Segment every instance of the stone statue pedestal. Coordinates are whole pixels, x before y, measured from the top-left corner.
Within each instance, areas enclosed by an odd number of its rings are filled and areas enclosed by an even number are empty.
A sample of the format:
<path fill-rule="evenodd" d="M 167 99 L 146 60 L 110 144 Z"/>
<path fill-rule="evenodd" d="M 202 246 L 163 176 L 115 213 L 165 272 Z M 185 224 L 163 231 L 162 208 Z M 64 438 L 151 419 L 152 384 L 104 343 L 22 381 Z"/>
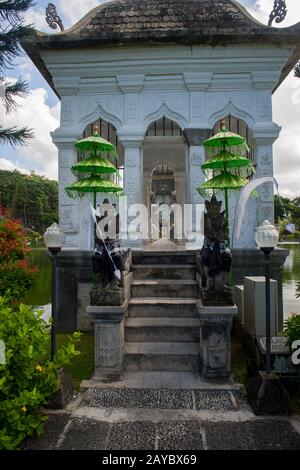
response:
<path fill-rule="evenodd" d="M 200 299 L 197 306 L 200 319 L 200 367 L 203 379 L 224 379 L 229 378 L 231 371 L 231 331 L 233 318 L 237 315 L 238 311 L 236 306 L 204 306 Z"/>
<path fill-rule="evenodd" d="M 95 373 L 94 378 L 104 382 L 108 382 L 122 380 L 124 368 L 124 325 L 128 307 L 128 301 L 119 306 L 87 306 L 87 313 L 91 316 L 91 320 L 94 325 L 95 337 Z"/>

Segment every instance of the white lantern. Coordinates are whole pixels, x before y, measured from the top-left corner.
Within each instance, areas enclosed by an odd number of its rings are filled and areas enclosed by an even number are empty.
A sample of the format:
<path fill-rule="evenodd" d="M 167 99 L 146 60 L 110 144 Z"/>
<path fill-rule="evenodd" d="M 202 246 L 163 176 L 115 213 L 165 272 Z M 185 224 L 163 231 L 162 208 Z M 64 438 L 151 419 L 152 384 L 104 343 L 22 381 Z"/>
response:
<path fill-rule="evenodd" d="M 62 229 L 57 223 L 53 223 L 46 231 L 43 237 L 45 245 L 50 249 L 52 248 L 56 248 L 60 249 L 63 247 L 65 239 L 65 235 L 63 230 Z"/>
<path fill-rule="evenodd" d="M 258 228 L 257 226 L 255 237 L 256 242 L 259 248 L 273 248 L 277 245 L 279 238 L 279 234 L 274 225 L 272 225 L 269 221 L 265 220 Z"/>

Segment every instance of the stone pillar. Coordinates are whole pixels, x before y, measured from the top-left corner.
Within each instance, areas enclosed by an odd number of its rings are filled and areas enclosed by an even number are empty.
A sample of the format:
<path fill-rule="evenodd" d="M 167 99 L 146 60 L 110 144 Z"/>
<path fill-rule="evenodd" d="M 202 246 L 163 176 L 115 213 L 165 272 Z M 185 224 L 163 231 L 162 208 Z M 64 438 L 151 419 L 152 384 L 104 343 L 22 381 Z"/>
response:
<path fill-rule="evenodd" d="M 233 318 L 237 315 L 237 306 L 204 306 L 200 300 L 198 306 L 198 311 L 200 319 L 200 362 L 201 372 L 204 379 L 215 379 L 219 378 L 224 379 L 229 378 L 231 373 L 231 331 Z"/>
<path fill-rule="evenodd" d="M 273 176 L 273 144 L 279 136 L 280 131 L 280 127 L 272 122 L 268 122 L 264 123 L 257 123 L 253 130 L 253 135 L 256 145 L 256 177 Z M 258 211 L 257 225 L 260 225 L 264 220 L 268 220 L 272 223 L 274 223 L 274 185 L 271 183 L 266 183 L 258 189 Z"/>
<path fill-rule="evenodd" d="M 189 191 L 187 203 L 192 204 L 193 206 L 193 210 L 192 231 L 195 232 L 196 228 L 196 204 L 204 204 L 204 199 L 198 194 L 197 188 L 206 180 L 203 172 L 201 166 L 205 161 L 205 150 L 202 144 L 209 136 L 209 129 L 185 129 L 184 133 L 188 144 L 188 171 L 187 175 Z M 203 243 L 203 237 L 200 233 L 196 233 L 196 242 L 191 242 L 191 248 L 201 248 Z M 187 246 L 189 246 L 189 242 Z"/>
<path fill-rule="evenodd" d="M 72 249 L 76 249 L 80 248 L 80 225 L 79 212 L 80 200 L 70 198 L 65 190 L 66 187 L 76 181 L 76 178 L 71 170 L 72 166 L 77 163 L 77 153 L 74 146 L 75 142 L 82 136 L 75 134 L 65 133 L 59 129 L 52 133 L 52 139 L 58 149 L 58 164 L 59 168 L 58 172 L 59 182 L 59 222 L 66 235 L 65 248 Z M 83 249 L 89 249 L 86 245 Z"/>
<path fill-rule="evenodd" d="M 130 211 L 130 207 L 135 204 L 143 203 L 143 190 L 142 186 L 143 168 L 143 138 L 138 139 L 134 139 L 126 137 L 122 138 L 120 135 L 120 141 L 124 147 L 124 190 L 127 201 L 127 210 Z M 136 249 L 141 247 L 142 243 L 141 233 L 138 234 L 130 228 L 130 223 L 136 218 L 133 216 L 128 216 L 127 222 L 128 224 L 128 231 L 124 224 L 121 230 L 122 245 L 125 247 L 131 247 Z"/>
<path fill-rule="evenodd" d="M 91 317 L 94 324 L 95 332 L 95 373 L 94 378 L 105 382 L 122 380 L 124 369 L 124 319 L 127 311 L 128 301 L 122 306 L 87 306 L 87 312 Z"/>

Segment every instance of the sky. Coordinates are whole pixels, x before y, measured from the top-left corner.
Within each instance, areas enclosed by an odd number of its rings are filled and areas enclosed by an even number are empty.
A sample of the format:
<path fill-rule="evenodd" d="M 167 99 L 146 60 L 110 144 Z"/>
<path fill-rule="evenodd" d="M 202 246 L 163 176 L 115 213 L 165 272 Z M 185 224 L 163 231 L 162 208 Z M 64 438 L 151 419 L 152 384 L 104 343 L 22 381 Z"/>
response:
<path fill-rule="evenodd" d="M 30 93 L 26 98 L 19 101 L 19 106 L 16 113 L 12 113 L 5 118 L 5 126 L 11 126 L 16 125 L 20 127 L 24 125 L 34 129 L 35 137 L 29 141 L 26 146 L 13 149 L 8 146 L 0 146 L 0 168 L 9 170 L 16 169 L 28 173 L 34 171 L 51 179 L 57 179 L 58 167 L 58 155 L 57 150 L 51 139 L 50 133 L 59 127 L 60 103 L 56 96 L 27 56 L 25 55 L 18 59 L 15 67 L 7 72 L 7 77 L 14 79 L 21 75 L 29 84 Z M 280 195 L 292 198 L 300 196 L 300 80 L 295 78 L 292 72 L 280 87 L 273 95 L 273 120 L 282 127 L 281 135 L 274 145 L 274 173 L 279 185 Z M 99 0 L 53 0 L 62 19 L 66 29 L 73 25 L 95 6 L 106 2 Z M 45 20 L 45 9 L 50 0 L 36 0 L 35 6 L 26 13 L 26 22 L 33 24 L 39 30 L 50 33 L 54 31 L 49 28 Z M 267 24 L 269 15 L 273 7 L 274 0 L 240 0 L 239 3 L 246 7 L 251 14 L 262 22 Z M 284 27 L 300 22 L 300 0 L 286 0 L 288 14 L 285 20 L 277 27 Z M 1 115 L 4 111 L 0 109 Z"/>

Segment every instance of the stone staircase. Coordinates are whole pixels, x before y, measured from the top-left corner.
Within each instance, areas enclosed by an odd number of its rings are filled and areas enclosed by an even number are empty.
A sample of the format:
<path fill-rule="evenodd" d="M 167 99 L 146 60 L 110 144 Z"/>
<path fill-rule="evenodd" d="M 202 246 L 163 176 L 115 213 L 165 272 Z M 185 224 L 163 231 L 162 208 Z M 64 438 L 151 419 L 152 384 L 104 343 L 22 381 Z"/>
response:
<path fill-rule="evenodd" d="M 133 264 L 134 276 L 132 286 L 132 296 L 129 307 L 129 314 L 125 324 L 125 371 L 197 371 L 199 367 L 199 334 L 200 324 L 197 316 L 196 305 L 198 294 L 198 288 L 196 279 L 195 256 L 194 252 L 145 252 L 133 253 Z"/>

